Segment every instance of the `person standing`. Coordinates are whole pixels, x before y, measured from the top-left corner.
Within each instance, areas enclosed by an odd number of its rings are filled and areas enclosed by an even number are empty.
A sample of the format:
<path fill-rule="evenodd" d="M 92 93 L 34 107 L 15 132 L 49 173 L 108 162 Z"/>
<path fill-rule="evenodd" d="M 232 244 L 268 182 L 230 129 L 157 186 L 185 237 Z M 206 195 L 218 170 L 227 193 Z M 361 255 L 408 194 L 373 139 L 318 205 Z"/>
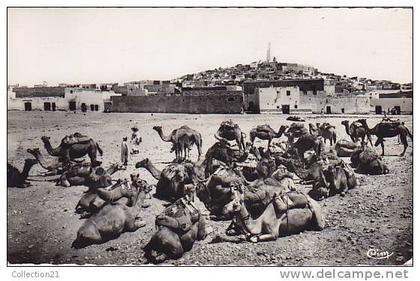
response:
<path fill-rule="evenodd" d="M 121 161 L 125 167 L 126 168 L 128 164 L 129 151 L 129 147 L 127 141 L 127 137 L 124 137 L 122 142 L 121 145 Z"/>
<path fill-rule="evenodd" d="M 132 147 L 131 154 L 139 154 L 139 146 L 142 141 L 139 130 L 138 130 L 137 126 L 135 126 L 130 129 L 132 130 L 131 141 Z"/>

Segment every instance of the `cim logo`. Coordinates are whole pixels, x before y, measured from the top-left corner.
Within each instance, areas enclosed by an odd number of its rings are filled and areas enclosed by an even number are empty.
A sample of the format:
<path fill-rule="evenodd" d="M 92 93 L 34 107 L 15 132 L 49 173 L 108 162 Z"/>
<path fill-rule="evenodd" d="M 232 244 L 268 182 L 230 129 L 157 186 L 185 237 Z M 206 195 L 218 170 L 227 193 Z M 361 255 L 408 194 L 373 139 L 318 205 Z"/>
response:
<path fill-rule="evenodd" d="M 367 257 L 369 258 L 381 260 L 382 259 L 389 259 L 393 254 L 393 252 L 389 253 L 391 252 L 385 251 L 381 251 L 377 249 L 369 249 L 367 252 Z"/>

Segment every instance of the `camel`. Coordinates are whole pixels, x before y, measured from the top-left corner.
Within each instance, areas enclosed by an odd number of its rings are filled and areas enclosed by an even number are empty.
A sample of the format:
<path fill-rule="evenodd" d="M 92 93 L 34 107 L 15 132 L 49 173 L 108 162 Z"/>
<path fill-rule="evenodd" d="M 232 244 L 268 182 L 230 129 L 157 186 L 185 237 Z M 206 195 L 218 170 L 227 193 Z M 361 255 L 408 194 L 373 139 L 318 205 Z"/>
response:
<path fill-rule="evenodd" d="M 371 148 L 366 147 L 364 148 L 357 148 L 351 156 L 351 163 L 352 165 L 358 173 L 373 175 L 388 174 L 389 170 L 386 164 L 384 164 L 380 156 Z"/>
<path fill-rule="evenodd" d="M 75 208 L 77 213 L 82 214 L 82 217 L 86 217 L 98 211 L 103 206 L 108 203 L 116 202 L 122 198 L 127 198 L 126 205 L 131 207 L 134 203 L 134 199 L 136 198 L 140 188 L 142 184 L 139 174 L 131 174 L 131 183 L 126 180 L 122 181 L 119 180 L 116 184 L 110 187 L 90 188 L 85 193 L 79 201 Z M 144 190 L 147 195 L 151 192 L 151 186 L 149 186 Z M 143 203 L 142 207 L 148 207 L 148 203 Z"/>
<path fill-rule="evenodd" d="M 336 136 L 335 127 L 331 125 L 328 123 L 323 123 L 321 126 L 318 122 L 317 124 L 317 128 L 320 136 L 323 138 L 325 144 L 328 139 L 329 141 L 331 146 L 336 143 Z"/>
<path fill-rule="evenodd" d="M 360 147 L 358 144 L 353 142 L 342 139 L 336 143 L 334 148 L 337 154 L 337 156 L 342 157 L 350 157 L 357 148 Z"/>
<path fill-rule="evenodd" d="M 258 242 L 275 240 L 280 236 L 285 236 L 291 234 L 296 234 L 306 230 L 323 230 L 325 223 L 320 206 L 311 198 L 303 193 L 291 192 L 284 194 L 275 194 L 272 199 L 263 212 L 258 218 L 252 219 L 248 210 L 244 202 L 245 193 L 240 188 L 232 192 L 232 200 L 224 207 L 223 211 L 224 215 L 233 214 L 233 223 L 235 230 L 234 234 L 245 234 L 247 240 L 254 243 Z M 232 235 L 229 231 L 229 227 L 226 233 Z"/>
<path fill-rule="evenodd" d="M 50 137 L 43 136 L 41 139 L 44 143 L 44 147 L 51 156 L 59 157 L 59 161 L 63 162 L 67 162 L 71 160 L 83 157 L 87 154 L 89 157 L 93 165 L 100 165 L 101 163 L 97 161 L 97 152 L 101 156 L 104 154 L 98 143 L 92 139 L 90 139 L 86 142 L 68 144 L 64 141 L 67 137 L 64 138 L 59 146 L 53 149 L 50 142 Z"/>
<path fill-rule="evenodd" d="M 394 137 L 399 135 L 401 142 L 404 146 L 404 151 L 400 154 L 401 158 L 405 153 L 408 146 L 407 139 L 407 134 L 412 141 L 413 137 L 408 129 L 403 123 L 397 122 L 385 122 L 383 121 L 379 123 L 372 128 L 369 128 L 367 124 L 366 119 L 360 119 L 364 129 L 370 134 L 377 136 L 377 139 L 375 143 L 375 146 L 381 145 L 382 151 L 382 156 L 384 156 L 384 139 Z"/>
<path fill-rule="evenodd" d="M 271 142 L 273 138 L 280 138 L 289 126 L 282 125 L 276 133 L 269 125 L 265 124 L 266 125 L 261 125 L 254 128 L 250 131 L 250 139 L 253 146 L 254 144 L 255 138 L 258 138 L 262 140 L 268 140 L 268 149 L 270 148 Z"/>
<path fill-rule="evenodd" d="M 203 240 L 207 235 L 208 229 L 205 224 L 205 220 L 198 209 L 194 205 L 188 197 L 183 197 L 174 202 L 174 203 L 165 209 L 161 214 L 156 217 L 156 222 L 157 232 L 153 235 L 151 239 L 143 249 L 147 260 L 155 264 L 163 262 L 168 259 L 178 259 L 182 257 L 184 253 L 191 250 L 195 241 Z"/>
<path fill-rule="evenodd" d="M 319 135 L 319 130 L 313 123 L 309 123 L 309 133 L 313 136 L 318 137 Z"/>
<path fill-rule="evenodd" d="M 369 141 L 372 147 L 372 144 L 373 146 L 369 132 L 363 126 L 361 122 L 360 123 L 361 119 L 354 121 L 350 126 L 348 120 L 344 120 L 340 123 L 345 126 L 346 133 L 348 134 L 353 142 L 358 142 L 360 138 L 361 142 L 361 145 L 364 146 L 365 144 L 365 138 L 366 136 Z"/>
<path fill-rule="evenodd" d="M 202 138 L 200 133 L 192 129 L 185 125 L 179 128 L 172 131 L 169 135 L 165 136 L 161 126 L 154 126 L 153 130 L 157 131 L 162 140 L 166 142 L 172 142 L 173 146 L 172 150 L 175 150 L 176 156 L 176 160 L 179 161 L 185 160 L 187 157 L 187 152 L 194 143 L 197 147 L 198 153 L 198 158 L 199 160 L 202 153 Z"/>
<path fill-rule="evenodd" d="M 144 168 L 149 171 L 154 178 L 158 180 L 154 197 L 171 202 L 172 202 L 192 192 L 191 185 L 196 181 L 196 177 L 204 177 L 204 166 L 200 165 L 198 166 L 190 162 L 176 163 L 172 163 L 167 166 L 161 171 L 156 168 L 148 158 L 146 158 L 136 163 L 135 168 Z"/>
<path fill-rule="evenodd" d="M 111 180 L 112 182 L 111 175 L 120 170 L 126 169 L 122 166 L 117 164 L 112 164 L 106 171 L 101 167 L 93 167 L 87 163 L 83 163 L 79 164 L 76 164 L 72 166 L 61 175 L 57 182 L 57 185 L 67 187 L 79 185 L 85 185 L 91 188 L 106 187 L 112 185 Z"/>
<path fill-rule="evenodd" d="M 227 166 L 231 167 L 233 163 L 244 162 L 248 157 L 249 153 L 251 149 L 251 143 L 247 142 L 246 147 L 244 151 L 236 150 L 232 149 L 227 143 L 222 141 L 218 141 L 212 146 L 207 150 L 205 157 L 205 166 L 206 164 L 205 175 L 206 177 L 210 176 L 215 170 L 214 160 L 220 161 L 227 165 Z"/>
<path fill-rule="evenodd" d="M 293 143 L 295 138 L 299 138 L 302 136 L 306 135 L 310 135 L 308 129 L 305 128 L 303 124 L 296 123 L 292 123 L 288 128 L 286 132 L 284 133 L 285 135 L 288 139 L 288 143 L 291 144 Z"/>
<path fill-rule="evenodd" d="M 222 122 L 216 134 L 214 135 L 217 140 L 222 141 L 229 143 L 229 141 L 236 141 L 236 143 L 240 151 L 245 150 L 245 140 L 246 134 L 241 131 L 240 127 L 236 124 L 231 121 L 233 120 L 228 120 L 230 121 L 226 121 Z"/>
<path fill-rule="evenodd" d="M 325 186 L 327 186 L 324 176 L 322 172 L 324 168 L 324 164 L 319 161 L 314 163 L 305 169 L 303 160 L 299 159 L 286 158 L 279 156 L 275 156 L 276 165 L 284 165 L 288 171 L 296 174 L 303 182 L 307 184 L 312 183 L 316 183 L 321 182 Z"/>
<path fill-rule="evenodd" d="M 329 165 L 323 172 L 325 178 L 325 182 L 321 182 L 313 187 L 311 191 L 308 193 L 313 199 L 317 200 L 321 200 L 328 197 L 332 196 L 336 194 L 340 194 L 341 196 L 345 196 L 349 189 L 355 188 L 358 184 L 356 177 L 352 169 L 345 163 L 342 160 L 340 163 L 336 164 Z M 326 183 L 328 185 L 323 185 Z"/>
<path fill-rule="evenodd" d="M 146 222 L 141 219 L 140 214 L 141 208 L 146 195 L 145 191 L 148 185 L 146 181 L 141 181 L 138 194 L 134 206 L 130 207 L 125 204 L 119 203 L 119 202 L 106 205 L 95 214 L 86 220 L 77 232 L 77 238 L 73 241 L 72 246 L 74 248 L 82 248 L 92 244 L 100 244 L 115 238 L 124 232 L 133 232 L 140 228 L 145 226 Z"/>
<path fill-rule="evenodd" d="M 55 175 L 62 174 L 66 169 L 79 162 L 73 161 L 71 161 L 67 163 L 63 163 L 59 161 L 56 157 L 47 157 L 47 158 L 41 153 L 39 148 L 36 148 L 32 149 L 27 149 L 27 152 L 34 156 L 37 160 L 41 167 L 48 171 L 48 172 L 43 175 Z"/>
<path fill-rule="evenodd" d="M 31 185 L 30 183 L 26 181 L 30 170 L 38 161 L 35 159 L 25 159 L 25 163 L 22 172 L 18 172 L 20 171 L 15 167 L 8 163 L 7 166 L 7 185 L 8 187 L 12 187 L 25 188 Z"/>
<path fill-rule="evenodd" d="M 246 190 L 246 203 L 253 215 L 255 216 L 261 213 L 271 197 L 276 192 L 287 191 L 295 189 L 293 180 L 291 176 L 287 174 L 280 175 L 275 173 L 271 174 L 265 178 L 258 179 L 252 182 L 248 182 L 244 177 L 240 169 L 236 169 L 236 171 L 226 167 L 221 167 L 204 182 L 205 181 L 200 181 L 197 186 L 197 196 L 204 204 L 211 214 L 217 217 L 221 217 L 223 207 L 231 200 L 230 187 L 235 186 L 245 186 Z"/>

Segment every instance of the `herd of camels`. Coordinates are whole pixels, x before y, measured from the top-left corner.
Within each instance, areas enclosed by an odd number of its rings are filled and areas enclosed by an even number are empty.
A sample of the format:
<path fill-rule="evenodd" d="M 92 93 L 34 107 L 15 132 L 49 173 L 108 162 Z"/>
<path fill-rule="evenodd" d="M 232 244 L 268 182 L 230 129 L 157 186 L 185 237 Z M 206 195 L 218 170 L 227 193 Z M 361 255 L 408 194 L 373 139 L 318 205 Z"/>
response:
<path fill-rule="evenodd" d="M 384 139 L 398 136 L 404 147 L 403 156 L 408 146 L 407 135 L 412 139 L 412 134 L 401 121 L 385 119 L 370 129 L 365 118 L 350 123 L 347 119 L 341 122 L 352 141 L 337 140 L 335 127 L 329 124 L 309 124 L 307 129 L 303 123 L 294 122 L 289 126 L 282 125 L 277 132 L 266 124 L 257 126 L 249 132 L 250 142 L 246 141 L 247 135 L 231 120 L 222 122 L 215 135 L 216 141 L 202 157 L 202 138 L 199 132 L 184 125 L 165 136 L 161 126 L 153 127 L 163 141 L 170 142 L 175 153 L 175 160 L 159 171 L 148 158 L 138 161 L 135 165 L 136 169 L 146 169 L 157 181 L 157 185 L 150 185 L 136 173 L 131 174 L 130 180 L 113 179 L 113 175 L 124 167 L 116 163 L 105 169 L 96 157 L 104 153 L 95 140 L 77 133 L 62 140 L 60 145 L 53 148 L 47 136 L 41 138 L 48 155 L 43 155 L 38 147 L 26 150 L 36 159 L 26 159 L 22 172 L 8 163 L 8 186 L 21 188 L 30 186 L 29 172 L 32 166 L 38 163 L 46 170 L 45 174 L 59 186 L 67 187 L 81 185 L 88 187 L 76 205 L 75 210 L 84 219 L 71 246 L 75 248 L 87 247 L 92 244 L 103 243 L 116 238 L 123 232 L 132 232 L 146 225 L 141 215 L 153 202 L 153 197 L 170 203 L 162 213 L 155 216 L 157 229 L 144 248 L 144 254 L 148 261 L 156 263 L 179 258 L 186 252 L 191 250 L 195 241 L 211 238 L 210 243 L 237 241 L 262 242 L 307 230 L 322 230 L 324 226 L 324 215 L 318 201 L 337 194 L 344 197 L 349 190 L 359 185 L 355 173 L 374 175 L 388 173 L 389 169 L 372 147 L 371 135 L 377 136 L 375 146 L 381 145 L 384 157 Z M 217 233 L 210 237 L 212 230 L 211 223 L 201 209 L 197 207 L 196 198 L 200 200 L 209 213 L 211 221 L 232 220 L 225 233 Z M 198 160 L 194 162 L 190 160 L 190 150 L 197 146 Z M 310 185 L 310 192 L 297 191 L 296 184 Z M 267 147 L 255 147 L 256 138 L 268 141 Z M 89 155 L 90 164 L 77 159 Z M 283 136 L 287 137 L 287 141 L 272 143 Z M 350 157 L 350 165 L 340 157 Z"/>

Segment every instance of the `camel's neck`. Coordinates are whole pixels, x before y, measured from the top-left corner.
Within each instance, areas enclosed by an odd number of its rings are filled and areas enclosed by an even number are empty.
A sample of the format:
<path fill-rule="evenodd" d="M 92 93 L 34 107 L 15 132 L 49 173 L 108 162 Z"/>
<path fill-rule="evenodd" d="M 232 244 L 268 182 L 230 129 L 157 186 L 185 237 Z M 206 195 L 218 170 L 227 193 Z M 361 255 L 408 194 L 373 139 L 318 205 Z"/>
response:
<path fill-rule="evenodd" d="M 158 133 L 162 140 L 166 142 L 170 142 L 171 140 L 172 139 L 168 136 L 166 136 L 163 134 L 163 130 L 158 130 Z"/>
<path fill-rule="evenodd" d="M 34 164 L 29 163 L 25 163 L 23 170 L 21 174 L 22 179 L 25 180 L 26 180 L 26 179 L 28 176 L 30 170 Z"/>
<path fill-rule="evenodd" d="M 50 167 L 51 163 L 48 162 L 40 152 L 38 153 L 33 154 L 34 156 L 37 160 L 41 166 L 42 167 L 45 169 L 51 168 Z"/>
<path fill-rule="evenodd" d="M 60 146 L 59 146 L 56 148 L 52 148 L 51 144 L 49 140 L 45 140 L 44 142 L 44 146 L 48 153 L 53 156 L 60 156 Z"/>
<path fill-rule="evenodd" d="M 130 210 L 134 217 L 136 217 L 141 211 L 142 206 L 146 197 L 146 195 L 144 191 L 140 191 L 140 192 L 137 197 L 135 202 L 132 207 L 129 207 Z"/>
<path fill-rule="evenodd" d="M 106 174 L 111 175 L 118 171 L 119 169 L 118 170 L 118 165 L 112 165 L 106 170 Z"/>
<path fill-rule="evenodd" d="M 346 123 L 343 125 L 345 126 L 345 130 L 348 135 L 350 135 L 349 126 L 349 125 L 350 124 Z"/>
<path fill-rule="evenodd" d="M 210 161 L 209 160 L 204 159 L 197 161 L 194 165 L 194 174 L 200 179 L 204 179 L 205 177 L 205 175 L 206 161 Z"/>
<path fill-rule="evenodd" d="M 278 132 L 277 131 L 276 137 L 279 138 L 281 137 L 285 130 L 285 128 L 281 127 Z"/>
<path fill-rule="evenodd" d="M 259 234 L 259 230 L 257 226 L 261 224 L 261 216 L 255 220 L 251 218 L 250 214 L 246 208 L 244 203 L 242 203 L 240 211 L 235 214 L 235 218 L 237 222 L 239 227 L 241 227 L 244 233 Z"/>
<path fill-rule="evenodd" d="M 161 176 L 161 171 L 156 168 L 152 163 L 153 162 L 148 161 L 148 164 L 144 166 L 151 174 L 155 179 L 160 180 Z"/>

